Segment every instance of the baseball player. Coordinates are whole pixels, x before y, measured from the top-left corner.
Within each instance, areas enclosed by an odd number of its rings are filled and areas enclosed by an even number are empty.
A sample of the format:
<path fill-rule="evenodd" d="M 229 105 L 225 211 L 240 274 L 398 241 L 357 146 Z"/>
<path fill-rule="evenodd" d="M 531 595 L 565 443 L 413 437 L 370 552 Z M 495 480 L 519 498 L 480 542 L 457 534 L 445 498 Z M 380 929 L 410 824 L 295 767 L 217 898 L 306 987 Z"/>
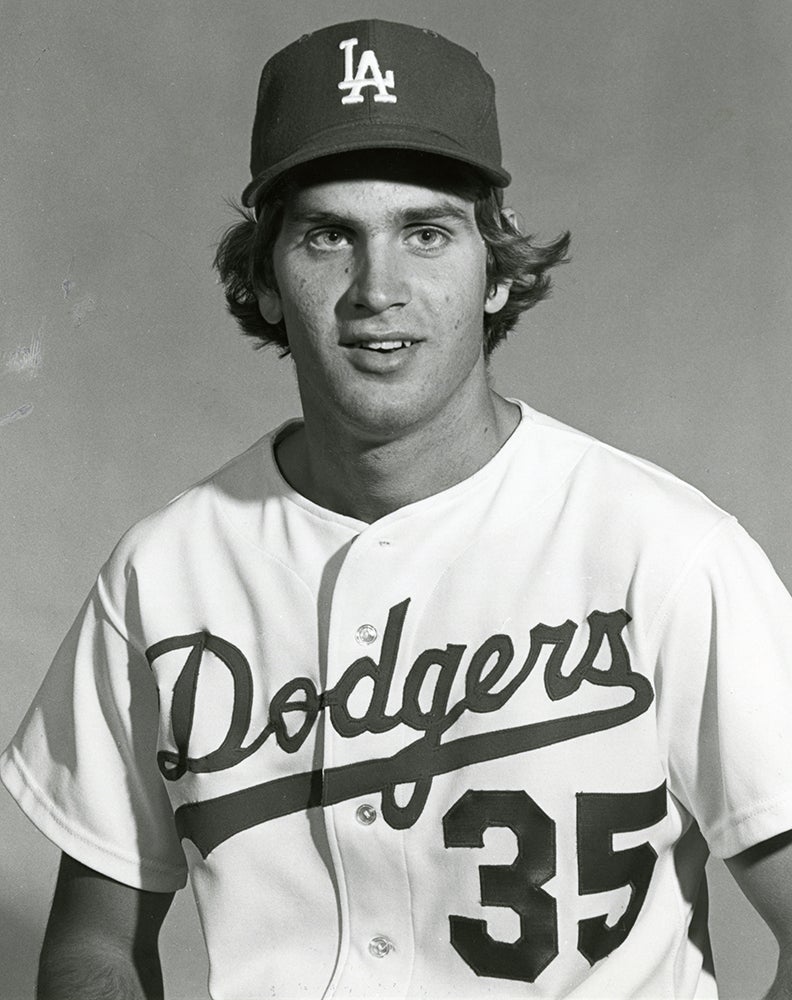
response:
<path fill-rule="evenodd" d="M 519 233 L 501 206 L 509 175 L 502 167 L 492 82 L 474 55 L 430 31 L 376 20 L 326 27 L 295 42 L 266 63 L 259 88 L 245 216 L 222 240 L 216 261 L 232 311 L 246 333 L 279 346 L 295 364 L 303 412 L 127 533 L 102 570 L 2 763 L 2 779 L 30 818 L 64 853 L 39 971 L 40 997 L 154 997 L 163 993 L 156 938 L 174 892 L 191 878 L 210 959 L 210 993 L 217 998 L 702 998 L 716 995 L 707 937 L 704 861 L 722 856 L 779 940 L 781 959 L 770 997 L 790 997 L 792 754 L 792 602 L 763 554 L 734 519 L 675 477 L 494 392 L 486 359 L 524 310 L 547 294 L 548 269 L 565 258 L 567 237 L 542 247 Z"/>

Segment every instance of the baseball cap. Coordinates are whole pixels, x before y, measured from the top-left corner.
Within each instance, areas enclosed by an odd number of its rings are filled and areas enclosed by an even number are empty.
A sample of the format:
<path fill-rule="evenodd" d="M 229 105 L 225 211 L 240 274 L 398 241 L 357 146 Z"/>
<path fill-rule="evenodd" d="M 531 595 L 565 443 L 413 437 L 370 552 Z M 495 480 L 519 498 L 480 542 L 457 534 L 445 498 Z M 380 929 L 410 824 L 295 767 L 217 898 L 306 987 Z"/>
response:
<path fill-rule="evenodd" d="M 330 26 L 305 35 L 274 55 L 264 66 L 260 80 L 251 147 L 251 179 L 241 198 L 246 206 L 255 206 L 279 177 L 292 168 L 325 156 L 369 149 L 414 150 L 449 158 L 475 168 L 495 186 L 506 187 L 512 178 L 502 167 L 494 84 L 475 54 L 432 31 L 405 24 L 373 19 L 352 21 Z"/>

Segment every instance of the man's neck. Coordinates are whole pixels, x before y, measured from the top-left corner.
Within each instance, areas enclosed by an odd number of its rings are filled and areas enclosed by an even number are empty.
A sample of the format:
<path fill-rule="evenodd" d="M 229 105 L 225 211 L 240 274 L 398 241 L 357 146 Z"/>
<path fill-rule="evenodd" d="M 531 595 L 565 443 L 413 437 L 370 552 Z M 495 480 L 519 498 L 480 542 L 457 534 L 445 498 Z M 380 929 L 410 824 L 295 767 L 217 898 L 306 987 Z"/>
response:
<path fill-rule="evenodd" d="M 455 413 L 434 421 L 429 426 L 412 428 L 393 438 L 381 440 L 363 439 L 323 420 L 312 420 L 307 413 L 304 425 L 279 443 L 276 457 L 284 477 L 298 492 L 327 509 L 370 523 L 400 508 L 452 487 L 475 473 L 495 455 L 515 429 L 520 419 L 518 408 L 493 392 L 488 392 L 486 404 L 477 406 L 475 413 Z"/>

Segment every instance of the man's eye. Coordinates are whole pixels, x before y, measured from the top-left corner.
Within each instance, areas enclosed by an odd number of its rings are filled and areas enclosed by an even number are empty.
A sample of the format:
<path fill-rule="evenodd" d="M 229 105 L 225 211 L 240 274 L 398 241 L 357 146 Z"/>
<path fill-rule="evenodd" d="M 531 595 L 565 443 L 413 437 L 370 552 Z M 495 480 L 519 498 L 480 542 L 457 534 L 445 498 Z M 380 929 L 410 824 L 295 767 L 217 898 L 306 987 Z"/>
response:
<path fill-rule="evenodd" d="M 326 229 L 313 232 L 309 235 L 309 241 L 310 245 L 320 249 L 336 249 L 347 245 L 348 241 L 346 234 L 339 230 L 331 229 Z"/>
<path fill-rule="evenodd" d="M 412 243 L 422 249 L 434 249 L 442 247 L 448 242 L 448 238 L 446 234 L 440 230 L 430 227 L 421 227 L 412 231 L 409 238 Z"/>

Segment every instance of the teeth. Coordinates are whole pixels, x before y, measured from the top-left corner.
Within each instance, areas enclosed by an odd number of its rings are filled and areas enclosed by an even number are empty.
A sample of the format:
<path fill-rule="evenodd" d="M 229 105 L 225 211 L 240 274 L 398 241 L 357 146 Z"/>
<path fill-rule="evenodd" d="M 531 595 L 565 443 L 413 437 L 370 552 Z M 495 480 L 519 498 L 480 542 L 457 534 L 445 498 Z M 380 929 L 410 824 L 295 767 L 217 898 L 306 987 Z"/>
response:
<path fill-rule="evenodd" d="M 385 341 L 383 342 L 370 342 L 362 346 L 368 349 L 380 351 L 389 351 L 408 346 L 408 341 Z"/>

